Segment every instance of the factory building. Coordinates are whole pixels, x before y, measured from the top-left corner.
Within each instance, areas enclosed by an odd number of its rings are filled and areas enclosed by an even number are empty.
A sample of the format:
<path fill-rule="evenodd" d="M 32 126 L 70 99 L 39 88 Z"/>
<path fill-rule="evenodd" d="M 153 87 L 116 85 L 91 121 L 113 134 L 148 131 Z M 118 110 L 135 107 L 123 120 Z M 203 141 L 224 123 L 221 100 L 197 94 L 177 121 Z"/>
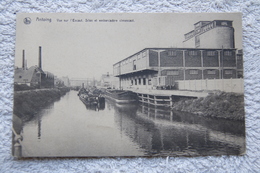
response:
<path fill-rule="evenodd" d="M 148 89 L 156 87 L 167 87 L 171 88 L 175 86 L 176 81 L 185 80 L 212 79 L 226 79 L 243 77 L 243 59 L 242 50 L 238 50 L 234 48 L 234 30 L 232 26 L 232 21 L 223 21 L 215 20 L 210 22 L 201 21 L 195 24 L 195 30 L 185 35 L 185 42 L 194 44 L 189 48 L 146 48 L 114 64 L 113 69 L 114 76 L 119 77 L 119 88 L 123 89 L 134 88 L 146 88 Z M 209 41 L 204 39 L 204 34 L 209 35 L 211 39 L 220 36 L 221 38 Z M 200 44 L 193 42 L 195 38 L 198 35 L 200 39 Z M 212 24 L 212 27 L 207 30 L 202 28 Z M 200 32 L 196 31 L 200 27 Z M 224 28 L 229 28 L 226 30 L 221 30 Z M 221 32 L 227 32 L 226 35 Z"/>
<path fill-rule="evenodd" d="M 32 89 L 37 88 L 53 88 L 54 86 L 54 76 L 52 73 L 45 71 L 42 70 L 42 62 L 41 47 L 39 47 L 39 59 L 38 66 L 32 66 L 29 68 L 27 68 L 27 64 L 25 58 L 25 52 L 23 49 L 23 53 L 22 68 L 15 68 L 14 78 L 14 82 L 15 86 L 20 85 L 26 85 L 30 88 Z"/>

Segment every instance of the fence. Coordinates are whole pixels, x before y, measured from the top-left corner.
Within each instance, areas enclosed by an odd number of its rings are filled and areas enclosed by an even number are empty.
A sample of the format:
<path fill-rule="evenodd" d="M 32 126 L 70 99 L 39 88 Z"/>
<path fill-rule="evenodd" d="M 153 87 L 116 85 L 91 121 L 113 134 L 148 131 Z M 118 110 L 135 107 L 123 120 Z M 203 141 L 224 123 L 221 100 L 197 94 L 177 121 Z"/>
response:
<path fill-rule="evenodd" d="M 244 83 L 242 78 L 238 79 L 234 79 L 230 78 L 232 79 L 213 79 L 197 80 L 193 80 L 177 81 L 179 90 L 197 90 L 195 91 L 204 90 L 218 90 L 226 92 L 244 93 Z"/>

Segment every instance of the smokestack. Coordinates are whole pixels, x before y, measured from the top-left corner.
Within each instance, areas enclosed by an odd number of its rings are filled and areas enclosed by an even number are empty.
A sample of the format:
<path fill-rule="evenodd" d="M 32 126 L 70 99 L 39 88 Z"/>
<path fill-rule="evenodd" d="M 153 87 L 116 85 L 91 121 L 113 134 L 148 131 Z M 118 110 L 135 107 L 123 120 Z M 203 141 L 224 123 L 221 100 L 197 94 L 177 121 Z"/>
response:
<path fill-rule="evenodd" d="M 23 50 L 22 57 L 22 68 L 24 71 L 25 67 L 25 50 Z"/>
<path fill-rule="evenodd" d="M 39 58 L 38 67 L 42 69 L 42 58 L 41 55 L 42 57 L 41 52 L 41 46 L 39 46 Z"/>
<path fill-rule="evenodd" d="M 25 60 L 25 69 L 27 69 L 27 60 Z"/>
<path fill-rule="evenodd" d="M 82 88 L 84 88 L 84 83 L 82 83 Z"/>

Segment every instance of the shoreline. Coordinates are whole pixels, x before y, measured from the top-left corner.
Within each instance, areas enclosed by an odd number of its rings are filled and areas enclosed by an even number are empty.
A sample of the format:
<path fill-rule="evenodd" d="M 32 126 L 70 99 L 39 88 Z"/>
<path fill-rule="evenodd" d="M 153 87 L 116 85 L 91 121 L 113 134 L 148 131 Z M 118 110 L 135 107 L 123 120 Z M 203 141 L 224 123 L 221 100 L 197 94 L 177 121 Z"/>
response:
<path fill-rule="evenodd" d="M 208 97 L 192 99 L 190 98 L 183 98 L 175 102 L 171 108 L 173 110 L 181 111 L 183 112 L 187 112 L 201 116 L 214 118 L 218 118 L 231 120 L 244 121 L 245 119 L 244 100 L 244 96 L 243 94 L 231 93 L 222 92 L 218 91 L 207 96 Z"/>
<path fill-rule="evenodd" d="M 33 90 L 17 91 L 14 92 L 14 105 L 13 114 L 17 116 L 19 118 L 24 122 L 28 121 L 35 116 L 36 112 L 37 113 L 43 108 L 53 103 L 53 102 L 58 100 L 70 90 L 67 88 L 53 88 L 51 89 L 37 89 Z"/>

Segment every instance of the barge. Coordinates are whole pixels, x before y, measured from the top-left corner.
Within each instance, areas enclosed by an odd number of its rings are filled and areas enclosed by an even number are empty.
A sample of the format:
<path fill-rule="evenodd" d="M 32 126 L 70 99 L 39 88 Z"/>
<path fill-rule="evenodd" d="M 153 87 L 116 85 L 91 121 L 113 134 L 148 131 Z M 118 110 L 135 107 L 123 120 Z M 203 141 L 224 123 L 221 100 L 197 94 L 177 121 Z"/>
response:
<path fill-rule="evenodd" d="M 137 97 L 136 93 L 132 92 L 133 91 L 117 90 L 106 90 L 105 94 L 105 98 L 111 99 L 111 100 L 115 101 L 115 102 L 120 104 L 131 103 L 138 101 L 138 97 Z"/>
<path fill-rule="evenodd" d="M 95 90 L 91 91 L 89 90 L 88 92 L 85 88 L 81 88 L 78 94 L 79 97 L 82 102 L 86 105 L 97 105 L 101 104 L 105 102 L 105 98 L 101 95 L 101 93 L 96 91 L 95 93 Z"/>

